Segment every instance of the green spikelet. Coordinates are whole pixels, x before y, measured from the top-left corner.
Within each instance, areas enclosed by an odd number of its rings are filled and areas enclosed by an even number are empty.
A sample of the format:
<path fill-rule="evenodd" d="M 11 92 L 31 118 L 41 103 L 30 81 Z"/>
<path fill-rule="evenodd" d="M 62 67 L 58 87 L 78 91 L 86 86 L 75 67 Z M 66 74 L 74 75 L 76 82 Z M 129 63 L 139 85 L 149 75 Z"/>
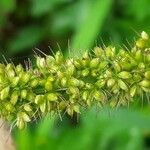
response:
<path fill-rule="evenodd" d="M 65 58 L 60 50 L 53 56 L 47 56 L 44 58 L 40 57 L 36 57 L 36 64 L 34 68 L 30 68 L 26 71 L 19 63 L 16 67 L 10 63 L 6 65 L 0 63 L 0 106 L 1 104 L 0 116 L 7 120 L 16 121 L 16 124 L 19 129 L 23 129 L 33 118 L 38 118 L 39 116 L 43 116 L 47 113 L 53 113 L 57 114 L 65 112 L 72 116 L 76 113 L 80 113 L 83 107 L 88 108 L 94 105 L 100 106 L 103 105 L 107 105 L 114 107 L 121 105 L 125 106 L 134 101 L 134 97 L 142 95 L 146 95 L 149 99 L 150 93 L 150 42 L 148 34 L 143 31 L 140 37 L 129 51 L 122 49 L 121 50 L 111 46 L 104 48 L 97 47 L 90 53 L 87 51 L 83 54 L 81 58 Z"/>

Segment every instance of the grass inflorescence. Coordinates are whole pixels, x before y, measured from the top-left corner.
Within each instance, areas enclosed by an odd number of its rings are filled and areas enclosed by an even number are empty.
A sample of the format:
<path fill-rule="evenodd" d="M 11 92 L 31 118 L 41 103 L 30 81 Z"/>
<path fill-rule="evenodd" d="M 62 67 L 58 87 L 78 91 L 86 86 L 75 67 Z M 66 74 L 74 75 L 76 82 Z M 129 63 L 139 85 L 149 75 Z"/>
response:
<path fill-rule="evenodd" d="M 40 116 L 43 116 L 48 113 L 52 113 L 60 115 L 67 112 L 71 117 L 75 113 L 80 113 L 81 108 L 88 108 L 93 105 L 97 105 L 101 107 L 105 105 L 110 105 L 111 107 L 126 106 L 135 101 L 134 97 L 144 95 L 145 95 L 149 101 L 150 87 L 150 42 L 149 37 L 146 32 L 142 32 L 140 37 L 134 44 L 130 50 L 119 49 L 119 50 L 114 47 L 110 46 L 103 48 L 99 47 L 95 47 L 92 52 L 85 52 L 82 56 L 82 58 L 69 58 L 65 59 L 61 51 L 56 52 L 53 56 L 47 55 L 44 57 L 36 56 L 36 66 L 25 69 L 20 64 L 15 67 L 12 63 L 4 64 L 0 64 L 0 116 L 6 120 L 14 121 L 20 130 L 25 127 L 27 123 Z"/>

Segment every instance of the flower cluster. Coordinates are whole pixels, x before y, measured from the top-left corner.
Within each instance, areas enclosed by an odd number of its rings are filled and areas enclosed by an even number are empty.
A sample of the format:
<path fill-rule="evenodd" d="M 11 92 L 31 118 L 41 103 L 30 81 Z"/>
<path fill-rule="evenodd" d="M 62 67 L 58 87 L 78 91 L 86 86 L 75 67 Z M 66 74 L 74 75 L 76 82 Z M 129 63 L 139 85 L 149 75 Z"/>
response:
<path fill-rule="evenodd" d="M 53 56 L 46 55 L 46 57 L 36 57 L 36 67 L 29 67 L 28 69 L 24 69 L 21 65 L 15 66 L 12 64 L 0 64 L 0 117 L 5 118 L 3 119 L 14 121 L 18 127 L 20 129 L 24 128 L 26 124 L 35 118 L 42 116 L 48 113 L 56 113 L 60 115 L 63 113 L 68 113 L 71 117 L 75 113 L 80 113 L 81 107 L 87 108 L 95 104 L 99 106 L 108 105 L 115 107 L 122 105 L 127 105 L 133 101 L 135 96 L 146 95 L 149 99 L 150 89 L 150 41 L 146 32 L 142 32 L 140 38 L 138 39 L 130 50 L 118 49 L 118 50 L 114 47 L 110 46 L 103 48 L 97 47 L 96 46 L 92 52 L 85 52 L 81 58 L 71 58 L 65 59 L 61 52 L 59 51 Z"/>

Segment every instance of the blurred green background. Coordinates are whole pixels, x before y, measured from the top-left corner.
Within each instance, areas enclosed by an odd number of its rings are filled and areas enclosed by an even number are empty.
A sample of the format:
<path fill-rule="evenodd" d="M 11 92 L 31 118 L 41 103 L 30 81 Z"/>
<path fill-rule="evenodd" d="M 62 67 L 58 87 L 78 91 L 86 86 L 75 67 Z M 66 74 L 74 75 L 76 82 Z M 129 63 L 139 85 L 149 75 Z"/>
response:
<path fill-rule="evenodd" d="M 127 44 L 127 38 L 131 43 L 136 35 L 135 30 L 139 33 L 143 30 L 150 32 L 150 15 L 149 0 L 0 0 L 0 55 L 4 54 L 6 57 L 14 59 L 17 58 L 15 61 L 19 60 L 19 56 L 33 57 L 33 49 L 36 47 L 47 53 L 50 53 L 49 46 L 54 50 L 58 50 L 58 43 L 64 52 L 68 52 L 68 44 L 73 52 L 75 50 L 75 54 L 81 50 L 79 49 L 85 49 L 90 48 L 98 44 L 108 43 L 121 44 Z"/>
<path fill-rule="evenodd" d="M 4 61 L 3 56 L 4 55 L 8 61 L 10 60 L 17 64 L 20 62 L 22 63 L 29 58 L 34 59 L 34 54 L 33 49 L 38 48 L 49 55 L 51 53 L 50 48 L 54 51 L 58 50 L 60 48 L 67 55 L 70 49 L 72 56 L 79 55 L 88 49 L 90 50 L 93 46 L 107 44 L 105 45 L 112 44 L 117 46 L 130 45 L 141 31 L 145 30 L 146 32 L 150 33 L 150 0 L 0 0 L 0 59 L 2 63 Z M 97 113 L 97 117 L 92 113 L 95 111 L 85 112 L 80 117 L 78 122 L 65 116 L 62 123 L 59 119 L 55 118 L 46 119 L 37 124 L 33 123 L 25 131 L 14 131 L 14 138 L 18 149 L 21 150 L 45 149 L 74 150 L 78 149 L 82 150 L 103 149 L 131 150 L 146 149 L 150 148 L 150 113 L 149 108 L 142 108 L 142 112 L 139 108 L 132 111 L 129 109 L 117 110 L 109 117 L 107 109 L 101 112 Z"/>

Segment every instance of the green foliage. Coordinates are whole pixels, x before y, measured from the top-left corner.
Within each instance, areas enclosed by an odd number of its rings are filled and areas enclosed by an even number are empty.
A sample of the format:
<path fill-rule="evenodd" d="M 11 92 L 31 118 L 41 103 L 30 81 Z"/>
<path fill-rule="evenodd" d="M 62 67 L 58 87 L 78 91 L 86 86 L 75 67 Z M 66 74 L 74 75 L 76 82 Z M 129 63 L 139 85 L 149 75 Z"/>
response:
<path fill-rule="evenodd" d="M 17 131 L 14 136 L 17 142 L 17 148 L 20 150 L 30 149 L 28 150 L 34 149 L 39 150 L 43 148 L 46 150 L 52 149 L 61 150 L 70 150 L 68 149 L 77 150 L 82 150 L 86 149 L 89 150 L 93 149 L 97 150 L 101 149 L 106 150 L 110 149 L 117 150 L 121 149 L 124 150 L 130 149 L 133 150 L 142 150 L 148 148 L 148 145 L 146 145 L 145 140 L 149 137 L 150 129 L 150 118 L 149 114 L 147 114 L 137 111 L 133 111 L 125 109 L 120 109 L 114 110 L 108 109 L 104 109 L 99 112 L 93 109 L 94 110 L 83 112 L 81 113 L 77 126 L 73 126 L 70 124 L 68 119 L 64 118 L 62 122 L 56 118 L 55 119 L 49 116 L 36 125 L 35 124 L 26 130 L 22 131 Z"/>
<path fill-rule="evenodd" d="M 142 1 L 144 0 L 138 0 L 138 3 L 136 0 L 132 0 L 130 5 L 128 2 L 127 6 L 128 4 L 128 10 L 126 10 L 126 13 L 131 16 L 134 17 L 136 17 L 134 18 L 138 21 L 143 21 L 148 18 L 149 18 L 150 15 L 149 6 L 147 5 L 149 1 L 147 0 Z"/>
<path fill-rule="evenodd" d="M 15 0 L 1 0 L 0 3 L 0 11 L 1 15 L 6 14 L 12 12 L 15 8 L 15 3 L 16 5 Z"/>
<path fill-rule="evenodd" d="M 8 42 L 8 49 L 10 49 L 10 53 L 12 54 L 23 51 L 25 49 L 31 48 L 33 46 L 35 47 L 42 38 L 43 38 L 44 34 L 43 29 L 42 31 L 41 27 L 34 25 L 30 26 L 20 29 L 22 30 L 17 32 L 19 33 L 17 35 L 16 33 L 16 38 L 11 40 L 12 41 Z"/>
<path fill-rule="evenodd" d="M 7 20 L 6 15 L 10 13 L 15 10 L 16 4 L 15 0 L 1 0 L 0 3 L 0 30 L 3 26 L 4 28 L 4 26 L 7 22 Z"/>
<path fill-rule="evenodd" d="M 73 48 L 71 55 L 74 56 L 78 55 L 82 55 L 82 51 L 77 51 L 77 49 L 87 49 L 91 48 L 101 29 L 105 19 L 109 12 L 111 7 L 112 1 L 110 0 L 105 0 L 105 2 L 104 2 L 101 0 L 97 0 L 96 3 L 93 4 L 91 10 L 89 12 L 90 15 L 89 15 L 80 27 L 74 37 L 72 41 L 71 47 Z"/>
<path fill-rule="evenodd" d="M 43 14 L 47 14 L 54 10 L 57 5 L 65 4 L 64 3 L 68 1 L 66 0 L 45 0 L 43 3 L 43 0 L 32 0 L 31 11 L 31 15 L 34 17 L 39 17 L 45 15 Z"/>
<path fill-rule="evenodd" d="M 70 43 L 71 49 L 74 52 L 78 50 L 81 54 L 82 52 L 78 49 L 90 48 L 97 43 L 101 42 L 100 37 L 105 41 L 105 44 L 110 42 L 112 40 L 114 44 L 117 43 L 125 43 L 127 36 L 129 40 L 133 38 L 135 34 L 132 29 L 139 31 L 142 29 L 148 32 L 150 32 L 149 28 L 150 24 L 149 20 L 150 16 L 148 4 L 149 4 L 148 0 L 125 0 L 114 1 L 108 0 L 104 1 L 100 0 L 95 0 L 94 2 L 90 0 L 48 0 L 44 1 L 40 0 L 32 0 L 26 2 L 22 0 L 18 1 L 12 0 L 1 0 L 0 5 L 0 47 L 1 53 L 4 53 L 9 58 L 14 55 L 21 55 L 22 52 L 27 54 L 32 54 L 34 53 L 30 50 L 35 47 L 48 47 L 49 42 L 53 49 L 56 49 L 56 42 L 60 44 L 64 52 L 67 53 L 67 43 L 69 39 Z"/>

